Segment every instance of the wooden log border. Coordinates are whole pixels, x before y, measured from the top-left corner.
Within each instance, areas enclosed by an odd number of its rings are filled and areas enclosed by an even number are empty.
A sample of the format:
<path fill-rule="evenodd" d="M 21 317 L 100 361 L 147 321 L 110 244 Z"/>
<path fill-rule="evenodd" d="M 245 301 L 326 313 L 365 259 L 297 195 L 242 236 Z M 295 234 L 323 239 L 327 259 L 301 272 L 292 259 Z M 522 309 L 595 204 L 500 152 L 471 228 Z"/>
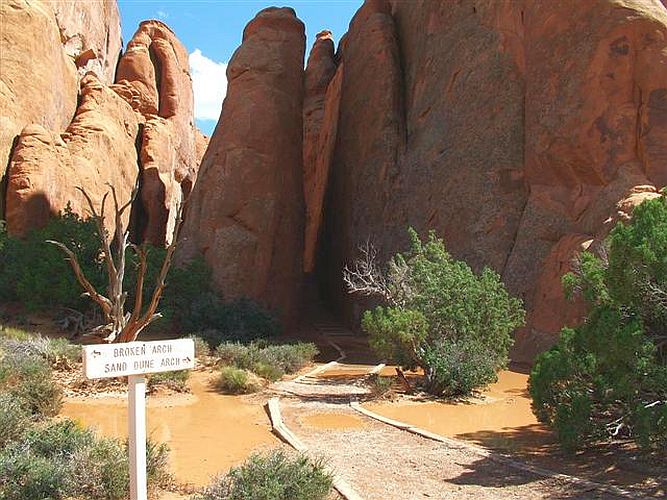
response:
<path fill-rule="evenodd" d="M 443 436 L 409 424 L 382 416 L 365 408 L 357 401 L 351 401 L 349 406 L 358 412 L 368 417 L 399 429 L 425 438 L 443 443 L 458 449 L 466 449 L 486 458 L 510 467 L 544 477 L 580 485 L 590 489 L 594 489 L 621 497 L 632 498 L 638 498 L 637 494 L 613 485 L 607 485 L 538 467 L 502 455 L 480 446 L 463 441 Z"/>
<path fill-rule="evenodd" d="M 282 439 L 299 452 L 306 454 L 308 450 L 306 446 L 283 422 L 280 410 L 279 398 L 275 397 L 268 400 L 268 409 L 274 432 L 279 435 Z M 333 469 L 327 468 L 333 479 L 333 487 L 347 500 L 364 500 L 340 475 L 338 475 Z"/>

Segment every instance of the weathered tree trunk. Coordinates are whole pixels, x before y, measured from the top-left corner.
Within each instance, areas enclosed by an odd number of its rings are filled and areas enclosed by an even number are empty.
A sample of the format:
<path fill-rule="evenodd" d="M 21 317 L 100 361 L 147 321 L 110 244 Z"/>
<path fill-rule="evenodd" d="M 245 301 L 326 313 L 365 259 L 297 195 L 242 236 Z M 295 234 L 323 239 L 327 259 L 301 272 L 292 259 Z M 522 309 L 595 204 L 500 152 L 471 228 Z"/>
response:
<path fill-rule="evenodd" d="M 172 240 L 169 245 L 156 282 L 156 286 L 147 309 L 142 312 L 144 283 L 147 270 L 147 253 L 145 244 L 136 245 L 129 242 L 129 228 L 123 228 L 122 219 L 123 214 L 132 204 L 137 194 L 136 186 L 129 200 L 120 207 L 114 187 L 109 185 L 114 204 L 115 231 L 112 244 L 105 225 L 104 212 L 109 192 L 104 196 L 98 213 L 90 197 L 82 188 L 78 188 L 86 198 L 91 215 L 95 222 L 102 249 L 108 279 L 107 296 L 101 295 L 85 276 L 75 254 L 63 243 L 51 240 L 46 242 L 56 245 L 64 251 L 78 281 L 85 290 L 84 294 L 91 298 L 100 308 L 106 323 L 92 330 L 91 334 L 106 342 L 130 342 L 135 340 L 143 329 L 162 315 L 156 310 L 165 287 L 165 280 L 171 265 L 182 221 L 183 205 L 179 206 Z M 125 275 L 126 253 L 128 246 L 132 248 L 139 260 L 137 278 L 135 285 L 135 299 L 132 312 L 125 312 L 125 304 L 127 296 L 123 283 Z"/>

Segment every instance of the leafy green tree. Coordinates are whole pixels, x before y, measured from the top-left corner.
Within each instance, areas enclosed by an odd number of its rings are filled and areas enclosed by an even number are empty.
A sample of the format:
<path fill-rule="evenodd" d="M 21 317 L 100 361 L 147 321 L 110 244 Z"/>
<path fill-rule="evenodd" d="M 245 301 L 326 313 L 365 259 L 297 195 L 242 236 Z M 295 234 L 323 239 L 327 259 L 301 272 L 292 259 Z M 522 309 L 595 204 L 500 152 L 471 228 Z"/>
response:
<path fill-rule="evenodd" d="M 443 241 L 431 232 L 426 242 L 422 242 L 414 230 L 410 228 L 411 250 L 405 254 L 397 254 L 390 260 L 386 271 L 381 271 L 375 262 L 377 253 L 371 246 L 362 247 L 362 258 L 356 262 L 353 268 L 345 267 L 344 278 L 350 292 L 381 296 L 386 304 L 364 313 L 362 327 L 369 334 L 371 347 L 380 355 L 393 359 L 405 369 L 420 367 L 424 370 L 427 390 L 435 394 L 449 396 L 464 395 L 497 379 L 497 371 L 506 365 L 513 331 L 523 324 L 525 314 L 520 300 L 509 295 L 497 274 L 487 267 L 478 275 L 464 262 L 455 260 L 445 249 Z"/>
<path fill-rule="evenodd" d="M 590 312 L 583 324 L 575 328 L 564 328 L 556 346 L 538 357 L 530 376 L 530 392 L 533 399 L 533 409 L 539 420 L 553 427 L 565 449 L 575 449 L 590 441 L 610 437 L 631 439 L 644 447 L 658 447 L 667 445 L 667 198 L 663 196 L 643 202 L 636 208 L 631 223 L 618 223 L 597 256 L 589 252 L 583 252 L 575 263 L 575 271 L 564 276 L 563 281 L 567 295 L 580 294 L 590 306 Z"/>
<path fill-rule="evenodd" d="M 64 258 L 61 249 L 48 244 L 46 239 L 61 242 L 72 251 L 82 271 L 96 290 L 104 290 L 107 282 L 107 272 L 97 226 L 93 218 L 82 219 L 68 207 L 59 216 L 51 218 L 45 227 L 31 230 L 25 238 L 18 238 L 7 235 L 4 223 L 0 220 L 0 301 L 15 301 L 21 303 L 30 310 L 52 310 L 56 308 L 68 308 L 67 319 L 79 318 L 79 313 L 90 311 L 91 301 L 82 295 L 83 290 L 69 264 Z M 173 267 L 169 270 L 164 291 L 160 300 L 160 311 L 163 317 L 156 323 L 157 327 L 192 332 L 201 332 L 213 346 L 225 339 L 249 340 L 277 335 L 281 328 L 279 322 L 272 313 L 249 299 L 226 300 L 212 288 L 211 270 L 201 256 L 180 267 Z M 130 248 L 126 249 L 125 283 L 137 283 L 143 266 L 145 275 L 141 289 L 144 304 L 148 304 L 155 292 L 162 264 L 166 258 L 168 249 L 141 244 L 141 255 Z M 128 287 L 126 304 L 135 304 L 138 287 Z"/>
<path fill-rule="evenodd" d="M 102 261 L 100 244 L 95 232 L 95 223 L 89 219 L 85 220 L 73 213 L 69 204 L 60 216 L 51 218 L 45 227 L 30 231 L 24 239 L 13 238 L 7 235 L 4 224 L 0 224 L 0 299 L 18 301 L 33 310 L 55 307 L 66 307 L 82 309 L 88 301 L 81 297 L 82 291 L 67 262 L 63 259 L 62 251 L 44 242 L 50 238 L 65 242 L 77 256 L 83 271 L 94 286 L 101 287 L 104 283 L 104 270 Z"/>

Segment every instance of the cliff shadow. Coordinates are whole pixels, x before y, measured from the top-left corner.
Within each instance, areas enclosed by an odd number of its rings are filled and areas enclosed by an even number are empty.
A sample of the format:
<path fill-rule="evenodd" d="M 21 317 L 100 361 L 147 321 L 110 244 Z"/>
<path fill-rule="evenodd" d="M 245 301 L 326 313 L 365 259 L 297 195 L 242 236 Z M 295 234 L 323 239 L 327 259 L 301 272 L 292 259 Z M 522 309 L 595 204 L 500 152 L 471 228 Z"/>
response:
<path fill-rule="evenodd" d="M 459 434 L 454 437 L 480 445 L 494 452 L 533 466 L 550 471 L 569 475 L 603 484 L 608 484 L 627 489 L 637 489 L 641 496 L 653 497 L 667 494 L 667 463 L 665 453 L 641 453 L 632 443 L 603 443 L 588 447 L 576 453 L 567 453 L 560 448 L 553 433 L 538 424 L 533 424 L 514 428 L 507 428 Z M 452 482 L 456 484 L 474 484 L 494 486 L 489 478 L 485 477 L 486 468 L 499 465 L 490 458 L 478 461 L 475 467 Z M 593 491 L 584 491 L 585 496 L 579 496 L 583 491 L 569 489 L 565 492 L 563 498 L 596 498 Z M 608 498 L 610 494 L 606 494 L 601 497 Z"/>

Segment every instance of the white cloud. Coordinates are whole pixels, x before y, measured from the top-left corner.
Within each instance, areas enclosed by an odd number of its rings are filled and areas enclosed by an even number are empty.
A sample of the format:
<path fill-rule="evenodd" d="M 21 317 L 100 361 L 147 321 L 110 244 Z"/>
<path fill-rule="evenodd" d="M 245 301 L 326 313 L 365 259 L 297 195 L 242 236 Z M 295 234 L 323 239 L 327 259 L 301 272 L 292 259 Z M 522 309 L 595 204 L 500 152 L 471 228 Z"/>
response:
<path fill-rule="evenodd" d="M 189 61 L 193 83 L 195 118 L 202 120 L 212 120 L 217 121 L 219 117 L 223 100 L 226 94 L 227 87 L 226 70 L 228 64 L 214 61 L 203 55 L 200 49 L 196 49 L 189 56 Z"/>
<path fill-rule="evenodd" d="M 167 19 L 169 16 L 170 15 L 166 12 L 162 10 L 158 10 L 156 14 L 161 19 Z"/>

